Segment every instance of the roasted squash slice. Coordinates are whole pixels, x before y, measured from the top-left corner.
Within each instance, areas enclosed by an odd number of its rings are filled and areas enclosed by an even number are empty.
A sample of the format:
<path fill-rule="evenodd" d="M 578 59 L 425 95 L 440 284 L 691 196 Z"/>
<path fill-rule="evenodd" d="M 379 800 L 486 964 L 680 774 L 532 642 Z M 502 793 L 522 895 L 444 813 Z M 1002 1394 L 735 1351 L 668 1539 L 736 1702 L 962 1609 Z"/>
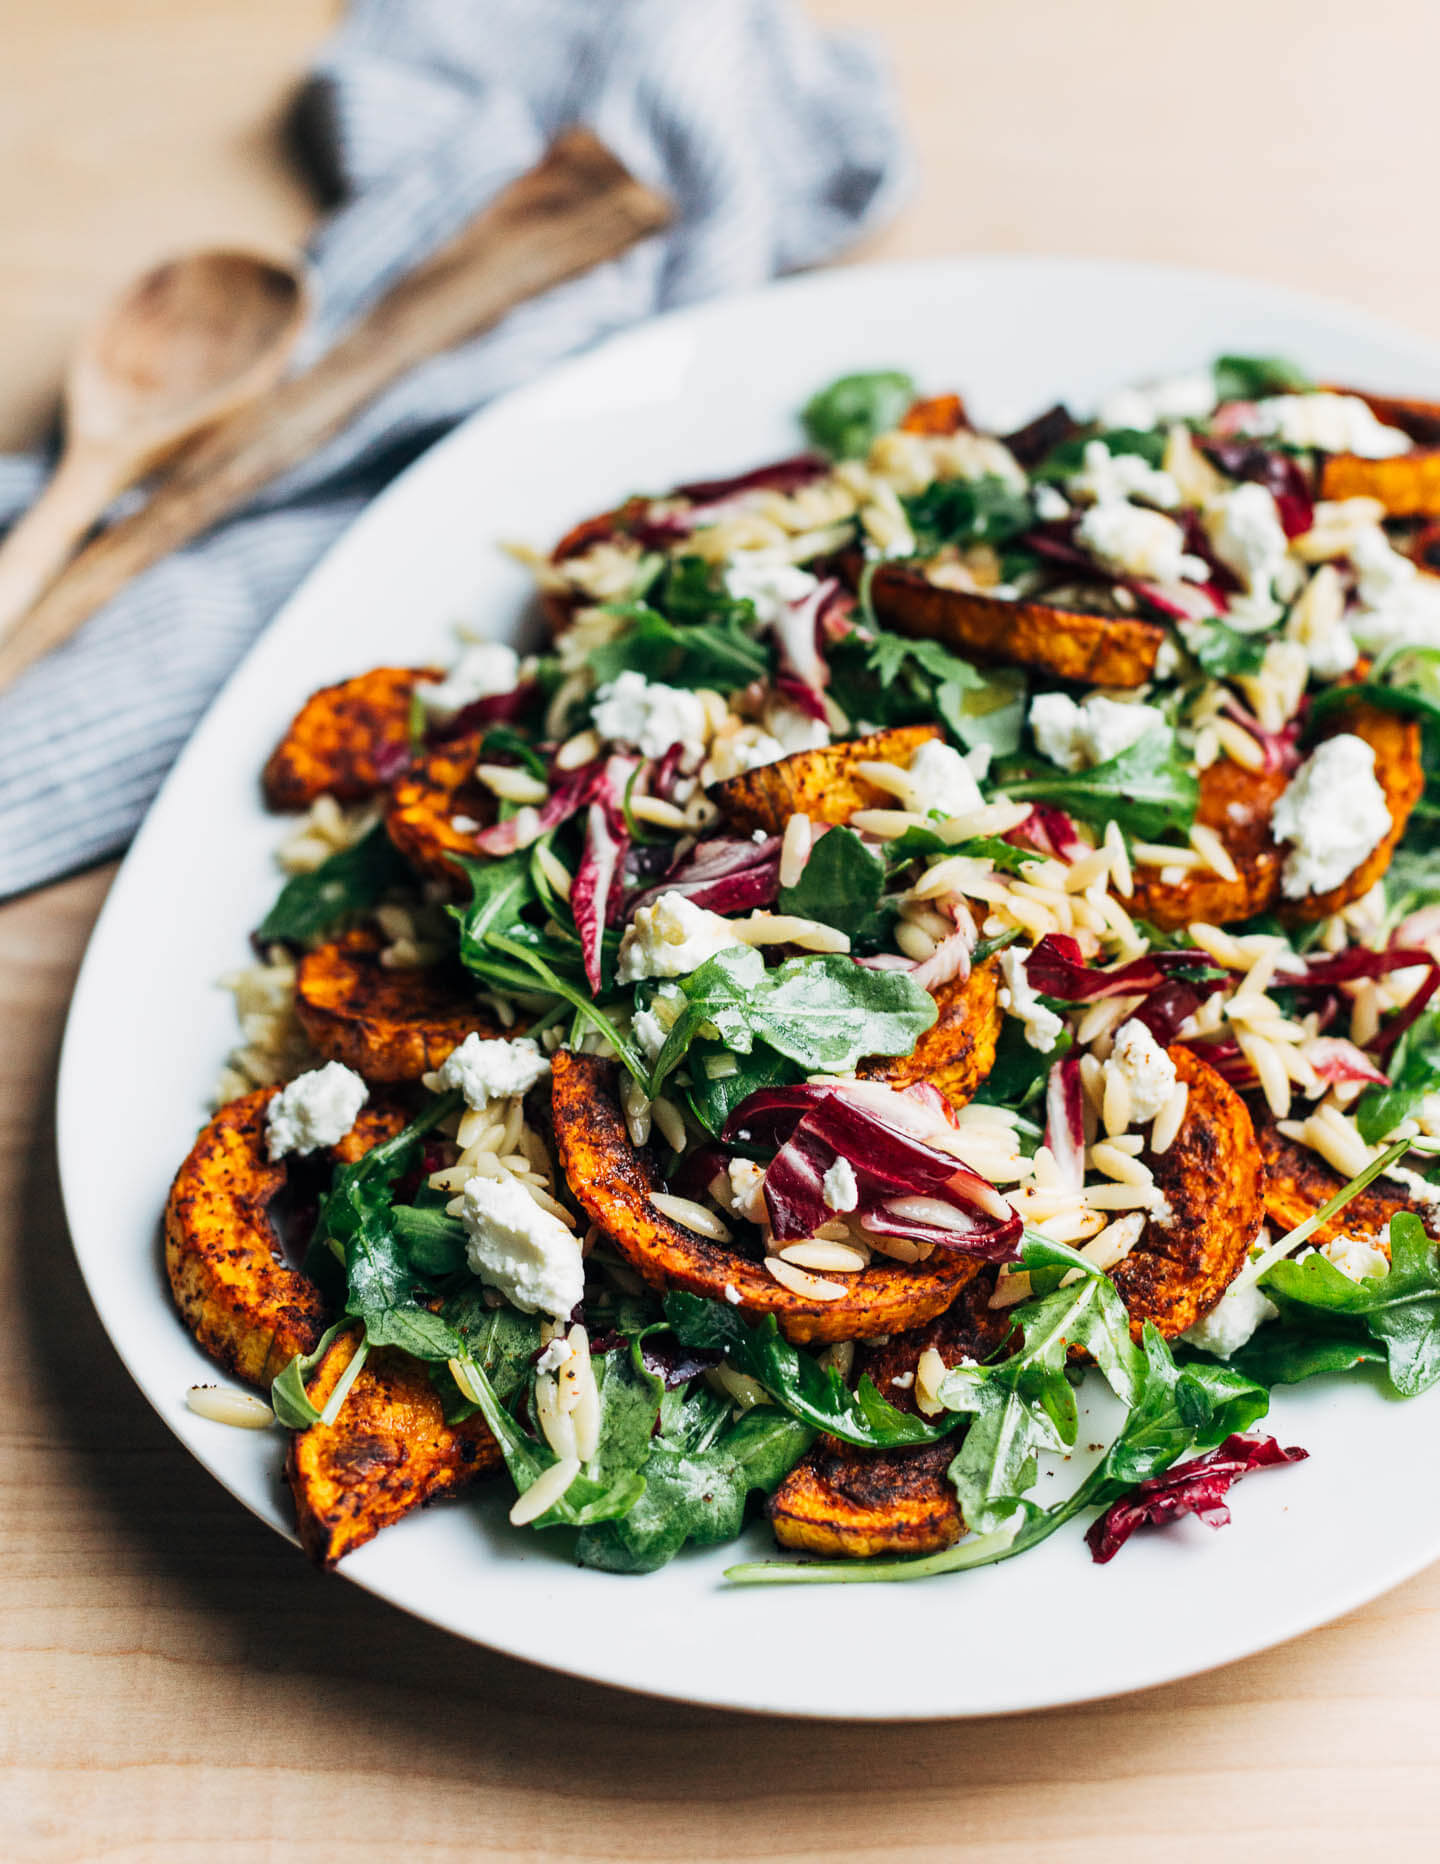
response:
<path fill-rule="evenodd" d="M 737 831 L 782 834 L 791 815 L 802 813 L 818 824 L 843 825 L 859 809 L 898 807 L 895 798 L 860 775 L 857 766 L 866 761 L 889 762 L 906 768 L 921 744 L 944 735 L 937 725 L 924 724 L 890 728 L 818 749 L 795 753 L 710 786 L 707 794 Z"/>
<path fill-rule="evenodd" d="M 296 974 L 296 1014 L 312 1046 L 323 1058 L 342 1062 L 375 1083 L 412 1081 L 438 1067 L 471 1031 L 490 1038 L 503 1033 L 495 1019 L 476 1004 L 474 983 L 460 967 L 448 963 L 412 969 L 387 969 L 380 961 L 382 941 L 376 930 L 361 927 L 302 956 Z"/>
<path fill-rule="evenodd" d="M 768 1502 L 768 1512 L 779 1544 L 822 1557 L 865 1557 L 929 1553 L 953 1544 L 963 1532 L 962 1518 L 946 1472 L 957 1448 L 952 1440 L 890 1452 L 867 1451 L 824 1437 L 789 1475 Z M 910 1384 L 921 1353 L 933 1346 L 950 1367 L 966 1357 L 984 1359 L 999 1345 L 1011 1325 L 1009 1315 L 987 1306 L 995 1285 L 995 1270 L 987 1268 L 966 1287 L 949 1310 L 920 1328 L 897 1334 L 882 1346 L 862 1347 L 857 1355 L 856 1376 L 868 1373 L 884 1396 L 902 1410 L 915 1410 Z M 893 1382 L 908 1375 L 906 1386 Z"/>
<path fill-rule="evenodd" d="M 475 1479 L 500 1468 L 503 1459 L 495 1441 L 479 1416 L 453 1426 L 445 1424 L 441 1402 L 424 1364 L 396 1350 L 373 1351 L 357 1376 L 334 1424 L 317 1424 L 290 1437 L 285 1467 L 295 1504 L 301 1543 L 313 1561 L 328 1570 L 382 1529 L 435 1499 L 457 1493 Z M 354 1353 L 358 1336 L 350 1332 L 335 1339 L 307 1387 L 312 1403 L 322 1409 Z"/>
<path fill-rule="evenodd" d="M 1321 461 L 1319 496 L 1329 501 L 1361 496 L 1378 499 L 1392 518 L 1440 516 L 1440 404 L 1414 399 L 1386 397 L 1346 388 L 1334 392 L 1359 395 L 1382 422 L 1406 432 L 1416 443 L 1413 451 L 1390 458 L 1370 459 L 1351 454 L 1328 455 Z"/>
<path fill-rule="evenodd" d="M 387 832 L 400 853 L 422 874 L 446 880 L 458 888 L 462 878 L 454 857 L 478 858 L 474 828 L 456 828 L 456 818 L 485 827 L 496 820 L 496 797 L 473 777 L 482 744 L 482 734 L 474 733 L 444 743 L 421 756 L 394 781 L 385 820 Z"/>
<path fill-rule="evenodd" d="M 1251 1116 L 1242 1098 L 1207 1064 L 1178 1044 L 1167 1050 L 1189 1092 L 1185 1116 L 1175 1140 L 1164 1154 L 1142 1154 L 1170 1207 L 1162 1216 L 1150 1216 L 1136 1246 L 1110 1273 L 1131 1316 L 1132 1331 L 1138 1341 L 1144 1320 L 1151 1320 L 1165 1337 L 1174 1338 L 1210 1312 L 1243 1266 L 1263 1217 L 1264 1170 Z"/>
<path fill-rule="evenodd" d="M 1265 1168 L 1265 1216 L 1278 1237 L 1306 1220 L 1342 1188 L 1345 1180 L 1308 1147 L 1278 1132 L 1273 1123 L 1266 1119 L 1259 1124 L 1258 1137 Z M 1430 1235 L 1440 1241 L 1440 1208 L 1411 1198 L 1383 1176 L 1354 1196 L 1338 1215 L 1317 1228 L 1310 1240 L 1315 1247 L 1345 1235 L 1363 1235 L 1388 1252 L 1388 1224 L 1392 1216 L 1408 1211 L 1419 1217 Z"/>
<path fill-rule="evenodd" d="M 999 973 L 992 959 L 973 969 L 966 978 L 953 980 L 934 989 L 938 1021 L 920 1036 L 911 1055 L 867 1061 L 858 1070 L 863 1077 L 884 1080 L 900 1088 L 925 1080 L 944 1093 L 956 1108 L 970 1101 L 992 1070 L 1005 1013 L 999 1005 Z"/>
<path fill-rule="evenodd" d="M 686 1291 L 717 1300 L 731 1298 L 750 1317 L 773 1314 L 783 1334 L 798 1344 L 871 1337 L 918 1325 L 945 1309 L 981 1266 L 978 1260 L 938 1249 L 927 1262 L 908 1265 L 879 1258 L 857 1275 L 847 1277 L 844 1297 L 827 1301 L 799 1295 L 777 1284 L 761 1262 L 684 1228 L 657 1210 L 649 1200 L 665 1187 L 651 1153 L 631 1145 L 618 1102 L 614 1064 L 561 1049 L 552 1060 L 552 1101 L 556 1147 L 573 1195 L 625 1259 L 653 1287 Z"/>
<path fill-rule="evenodd" d="M 1148 866 L 1136 869 L 1130 910 L 1162 928 L 1173 929 L 1198 921 L 1222 925 L 1274 909 L 1289 921 L 1310 922 L 1327 916 L 1362 896 L 1384 874 L 1424 787 L 1419 727 L 1413 722 L 1357 699 L 1331 718 L 1324 735 L 1351 732 L 1372 746 L 1377 778 L 1384 792 L 1393 822 L 1378 847 L 1335 889 L 1289 901 L 1282 893 L 1283 848 L 1272 838 L 1269 818 L 1289 779 L 1281 770 L 1249 772 L 1222 756 L 1201 773 L 1197 823 L 1213 828 L 1228 849 L 1240 876 L 1233 882 L 1213 873 L 1191 869 L 1173 884 L 1162 880 L 1163 869 Z"/>
<path fill-rule="evenodd" d="M 968 424 L 965 404 L 958 394 L 951 392 L 932 397 L 917 399 L 910 407 L 900 424 L 902 431 L 933 436 L 949 436 L 958 432 Z"/>
<path fill-rule="evenodd" d="M 228 1371 L 249 1383 L 264 1388 L 295 1354 L 314 1349 L 326 1322 L 324 1301 L 312 1280 L 286 1263 L 270 1211 L 288 1183 L 286 1164 L 268 1161 L 264 1115 L 276 1089 L 260 1089 L 224 1106 L 205 1127 L 176 1176 L 167 1201 L 164 1224 L 167 1272 L 175 1302 L 200 1347 Z M 333 1156 L 351 1161 L 404 1126 L 403 1112 L 373 1105 L 363 1110 L 353 1131 L 334 1149 Z"/>
<path fill-rule="evenodd" d="M 898 563 L 883 563 L 873 576 L 869 592 L 878 617 L 898 634 L 934 640 L 981 660 L 1030 667 L 1065 680 L 1110 687 L 1135 687 L 1151 678 L 1166 629 L 1159 623 L 1141 618 L 1090 614 L 1037 602 L 1013 600 L 938 586 L 917 568 Z"/>
<path fill-rule="evenodd" d="M 266 802 L 276 810 L 301 810 L 327 792 L 343 802 L 360 802 L 379 792 L 408 757 L 410 701 L 417 681 L 442 677 L 435 669 L 382 667 L 317 691 L 308 699 L 269 758 L 262 779 Z"/>

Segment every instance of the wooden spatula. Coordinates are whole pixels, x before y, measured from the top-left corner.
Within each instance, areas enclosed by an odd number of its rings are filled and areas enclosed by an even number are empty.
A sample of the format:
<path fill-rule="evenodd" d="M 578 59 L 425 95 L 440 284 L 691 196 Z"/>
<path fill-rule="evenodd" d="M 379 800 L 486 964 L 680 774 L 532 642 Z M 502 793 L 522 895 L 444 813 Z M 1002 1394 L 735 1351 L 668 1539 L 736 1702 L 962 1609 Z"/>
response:
<path fill-rule="evenodd" d="M 247 502 L 268 482 L 312 454 L 388 384 L 416 365 L 493 325 L 520 303 L 616 255 L 667 224 L 672 212 L 665 198 L 636 180 L 590 131 L 576 127 L 559 135 L 539 164 L 503 191 L 459 235 L 391 290 L 310 370 L 281 383 L 213 428 L 191 446 L 142 510 L 108 529 L 77 555 L 0 647 L 0 688 L 69 636 L 131 578 Z"/>

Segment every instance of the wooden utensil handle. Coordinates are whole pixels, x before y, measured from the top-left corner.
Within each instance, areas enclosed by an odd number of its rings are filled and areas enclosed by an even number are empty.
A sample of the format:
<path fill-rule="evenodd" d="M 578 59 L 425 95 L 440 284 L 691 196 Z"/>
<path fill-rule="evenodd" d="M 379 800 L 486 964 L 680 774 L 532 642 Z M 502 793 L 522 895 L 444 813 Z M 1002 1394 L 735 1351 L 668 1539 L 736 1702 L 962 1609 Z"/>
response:
<path fill-rule="evenodd" d="M 53 476 L 34 503 L 17 520 L 0 544 L 0 642 L 9 634 L 113 498 L 117 489 L 117 465 L 112 452 L 72 445 L 64 453 Z"/>
<path fill-rule="evenodd" d="M 72 633 L 131 578 L 248 501 L 264 484 L 310 455 L 390 382 L 415 365 L 492 326 L 517 305 L 619 253 L 668 223 L 671 208 L 662 196 L 635 180 L 591 132 L 579 127 L 560 134 L 537 166 L 506 188 L 455 238 L 391 290 L 309 371 L 276 387 L 198 441 L 142 510 L 112 527 L 79 554 L 0 649 L 0 687 Z"/>

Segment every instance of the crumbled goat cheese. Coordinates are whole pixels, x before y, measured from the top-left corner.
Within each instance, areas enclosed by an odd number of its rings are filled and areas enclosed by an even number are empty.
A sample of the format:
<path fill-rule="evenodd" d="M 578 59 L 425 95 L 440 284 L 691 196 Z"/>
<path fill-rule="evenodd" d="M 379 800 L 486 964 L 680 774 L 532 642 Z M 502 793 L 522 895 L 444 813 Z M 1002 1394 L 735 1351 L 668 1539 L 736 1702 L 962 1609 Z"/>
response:
<path fill-rule="evenodd" d="M 1139 455 L 1128 453 L 1112 454 L 1103 441 L 1093 439 L 1083 449 L 1083 470 L 1067 480 L 1067 490 L 1072 497 L 1100 503 L 1122 502 L 1131 499 L 1166 510 L 1173 509 L 1181 503 L 1179 487 L 1171 475 L 1150 465 Z"/>
<path fill-rule="evenodd" d="M 1202 419 L 1214 410 L 1217 400 L 1214 378 L 1208 370 L 1162 380 L 1143 387 L 1124 389 L 1111 394 L 1100 405 L 1096 418 L 1101 426 L 1111 429 L 1151 430 L 1169 420 Z"/>
<path fill-rule="evenodd" d="M 1279 1310 L 1254 1283 L 1227 1291 L 1213 1311 L 1180 1336 L 1185 1343 L 1226 1360 L 1250 1340 L 1260 1325 L 1278 1317 Z"/>
<path fill-rule="evenodd" d="M 964 756 L 953 747 L 935 739 L 922 744 L 912 757 L 907 771 L 913 808 L 922 815 L 936 810 L 948 818 L 964 814 L 983 806 L 983 798 L 975 777 Z"/>
<path fill-rule="evenodd" d="M 1399 642 L 1440 648 L 1440 577 L 1422 573 L 1412 559 L 1394 550 L 1378 525 L 1361 531 L 1350 546 L 1349 557 L 1355 571 L 1358 608 L 1347 617 L 1356 639 L 1366 648 L 1374 651 Z"/>
<path fill-rule="evenodd" d="M 704 704 L 694 692 L 647 680 L 643 674 L 629 669 L 598 690 L 592 717 L 595 728 L 606 740 L 634 746 L 646 757 L 662 757 L 673 743 L 702 745 L 707 727 Z"/>
<path fill-rule="evenodd" d="M 720 951 L 743 945 L 720 915 L 699 907 L 678 891 L 669 891 L 651 906 L 638 908 L 622 939 L 617 962 L 617 981 L 623 985 L 651 977 L 685 977 Z"/>
<path fill-rule="evenodd" d="M 1246 483 L 1211 500 L 1205 511 L 1205 527 L 1216 556 L 1237 575 L 1249 594 L 1268 597 L 1287 559 L 1288 542 L 1273 495 L 1260 484 Z"/>
<path fill-rule="evenodd" d="M 632 1020 L 631 1032 L 649 1064 L 653 1067 L 667 1040 L 669 1030 L 652 1008 L 637 1011 Z"/>
<path fill-rule="evenodd" d="M 845 1157 L 837 1157 L 825 1173 L 822 1180 L 822 1198 L 827 1208 L 839 1212 L 847 1212 L 855 1210 L 858 1204 L 858 1182 L 852 1164 Z"/>
<path fill-rule="evenodd" d="M 470 647 L 443 681 L 418 681 L 415 690 L 421 704 L 431 717 L 444 722 L 469 705 L 482 699 L 512 692 L 519 682 L 519 659 L 514 649 L 503 643 L 487 642 Z"/>
<path fill-rule="evenodd" d="M 1012 946 L 999 954 L 1004 983 L 998 994 L 1000 1007 L 1022 1022 L 1027 1043 L 1038 1051 L 1047 1052 L 1054 1047 L 1064 1029 L 1063 1018 L 1043 1005 L 1029 981 L 1024 956 Z"/>
<path fill-rule="evenodd" d="M 574 1350 L 565 1338 L 557 1338 L 547 1344 L 536 1361 L 535 1368 L 537 1373 L 554 1372 L 574 1358 Z"/>
<path fill-rule="evenodd" d="M 1054 485 L 1042 482 L 1034 488 L 1033 501 L 1036 518 L 1043 522 L 1056 522 L 1069 516 L 1070 506 L 1068 501 Z"/>
<path fill-rule="evenodd" d="M 473 1031 L 449 1056 L 438 1071 L 440 1087 L 445 1090 L 460 1089 L 469 1108 L 481 1111 L 492 1101 L 526 1094 L 541 1080 L 550 1076 L 551 1064 L 531 1038 L 485 1039 Z"/>
<path fill-rule="evenodd" d="M 1104 1065 L 1107 1078 L 1113 1072 L 1122 1076 L 1128 1090 L 1131 1125 L 1143 1125 L 1156 1117 L 1168 1101 L 1175 1087 L 1177 1076 L 1176 1066 L 1145 1025 L 1133 1018 L 1120 1025 L 1110 1055 Z"/>
<path fill-rule="evenodd" d="M 1337 1270 L 1356 1281 L 1383 1276 L 1388 1272 L 1389 1259 L 1385 1251 L 1368 1238 L 1343 1234 L 1320 1246 L 1319 1251 Z"/>
<path fill-rule="evenodd" d="M 736 746 L 737 774 L 772 763 L 787 755 L 786 746 L 768 732 L 762 732 L 754 738 L 746 740 Z M 818 721 L 806 721 L 818 725 Z"/>
<path fill-rule="evenodd" d="M 542 1312 L 556 1318 L 566 1318 L 584 1297 L 584 1267 L 579 1243 L 564 1223 L 539 1205 L 517 1180 L 474 1177 L 463 1186 L 461 1219 L 467 1235 L 467 1262 L 473 1273 L 522 1312 Z"/>
<path fill-rule="evenodd" d="M 726 591 L 736 600 L 749 600 L 754 606 L 757 619 L 763 624 L 772 624 L 779 620 L 787 608 L 808 598 L 818 586 L 818 579 L 811 573 L 783 559 L 762 551 L 737 554 L 728 560 L 724 574 Z"/>
<path fill-rule="evenodd" d="M 1089 507 L 1076 529 L 1076 541 L 1113 573 L 1161 581 L 1206 580 L 1209 568 L 1185 552 L 1185 538 L 1180 526 L 1160 513 L 1126 503 L 1104 502 Z"/>
<path fill-rule="evenodd" d="M 731 1198 L 737 1215 L 753 1223 L 762 1224 L 769 1220 L 763 1196 L 765 1173 L 762 1167 L 750 1160 L 737 1158 L 728 1162 L 727 1169 Z"/>
<path fill-rule="evenodd" d="M 772 704 L 767 708 L 766 723 L 771 741 L 778 742 L 782 756 L 829 746 L 830 732 L 825 722 L 814 718 L 797 707 L 786 704 Z M 760 761 L 775 761 L 768 758 Z"/>
<path fill-rule="evenodd" d="M 1287 899 L 1327 891 L 1345 879 L 1376 849 L 1392 825 L 1385 794 L 1376 778 L 1374 750 L 1363 739 L 1345 732 L 1322 742 L 1296 773 L 1276 803 L 1271 816 L 1274 839 L 1292 844 L 1282 871 L 1282 888 Z"/>
<path fill-rule="evenodd" d="M 1071 773 L 1110 760 L 1139 741 L 1151 731 L 1167 725 L 1162 711 L 1147 705 L 1114 701 L 1100 694 L 1089 694 L 1080 705 L 1064 693 L 1054 692 L 1038 695 L 1030 706 L 1029 725 L 1041 754 Z"/>
<path fill-rule="evenodd" d="M 1317 392 L 1268 398 L 1257 403 L 1247 426 L 1250 432 L 1278 439 L 1283 445 L 1332 453 L 1347 453 L 1377 460 L 1409 452 L 1414 444 L 1402 430 L 1382 424 L 1365 401 L 1355 396 Z"/>
<path fill-rule="evenodd" d="M 301 1074 L 287 1084 L 269 1103 L 266 1119 L 268 1155 L 272 1163 L 291 1153 L 305 1157 L 320 1148 L 336 1144 L 350 1132 L 369 1093 L 362 1076 L 334 1060 L 317 1069 Z"/>

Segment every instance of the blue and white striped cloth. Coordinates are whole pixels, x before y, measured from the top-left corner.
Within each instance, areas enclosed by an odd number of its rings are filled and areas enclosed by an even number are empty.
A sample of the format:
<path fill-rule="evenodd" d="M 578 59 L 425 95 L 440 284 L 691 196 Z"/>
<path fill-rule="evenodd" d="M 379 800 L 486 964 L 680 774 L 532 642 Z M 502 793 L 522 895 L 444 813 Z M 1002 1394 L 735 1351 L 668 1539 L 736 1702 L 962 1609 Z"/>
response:
<path fill-rule="evenodd" d="M 891 210 L 906 168 L 890 85 L 869 46 L 816 31 L 788 0 L 359 0 L 323 54 L 299 116 L 313 164 L 342 202 L 312 245 L 322 298 L 308 354 L 318 353 L 358 313 L 535 160 L 558 127 L 586 121 L 640 177 L 665 189 L 681 209 L 675 230 L 524 308 L 494 332 L 420 367 L 365 410 L 346 431 L 237 518 L 137 579 L 64 647 L 0 695 L 0 898 L 52 879 L 122 848 L 210 698 L 284 598 L 384 482 L 464 415 L 568 353 L 649 314 L 822 261 Z M 48 461 L 0 457 L 0 525 L 12 520 L 39 491 Z"/>

